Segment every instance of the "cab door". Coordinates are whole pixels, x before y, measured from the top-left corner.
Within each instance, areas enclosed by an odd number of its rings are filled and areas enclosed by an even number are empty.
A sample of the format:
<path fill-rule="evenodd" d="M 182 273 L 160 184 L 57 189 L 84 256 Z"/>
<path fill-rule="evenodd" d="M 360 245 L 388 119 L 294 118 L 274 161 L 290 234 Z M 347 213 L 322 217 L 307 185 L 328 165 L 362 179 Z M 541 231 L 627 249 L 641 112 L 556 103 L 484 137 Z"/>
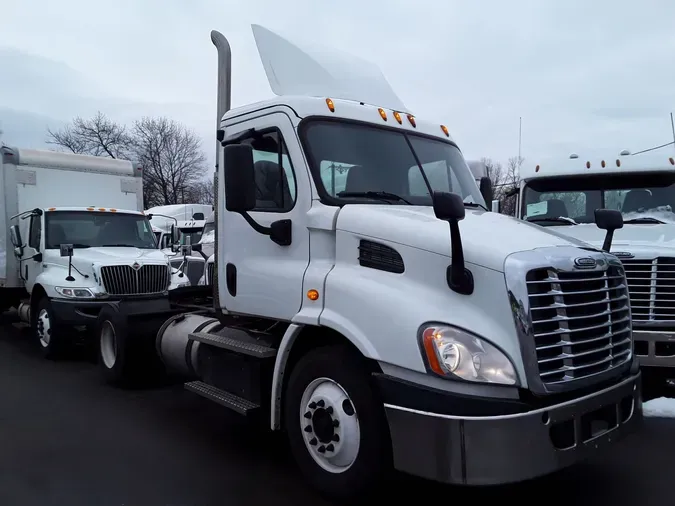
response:
<path fill-rule="evenodd" d="M 42 271 L 42 256 L 44 255 L 43 226 L 43 222 L 45 214 L 44 213 L 40 216 L 34 214 L 29 218 L 28 235 L 28 239 L 20 264 L 22 278 L 24 278 L 26 290 L 31 293 L 37 277 Z"/>
<path fill-rule="evenodd" d="M 218 248 L 218 286 L 220 303 L 228 312 L 255 315 L 289 321 L 299 312 L 303 298 L 303 277 L 309 263 L 309 232 L 307 226 L 307 215 L 311 205 L 311 190 L 308 173 L 292 121 L 284 112 L 274 112 L 264 116 L 248 120 L 226 128 L 227 138 L 252 130 L 250 135 L 237 138 L 239 143 L 252 145 L 257 191 L 256 208 L 248 214 L 260 225 L 268 227 L 277 220 L 291 220 L 292 234 L 291 245 L 279 246 L 267 236 L 255 231 L 240 214 L 227 212 L 225 206 L 223 164 L 220 164 L 218 211 L 218 236 L 222 247 Z"/>

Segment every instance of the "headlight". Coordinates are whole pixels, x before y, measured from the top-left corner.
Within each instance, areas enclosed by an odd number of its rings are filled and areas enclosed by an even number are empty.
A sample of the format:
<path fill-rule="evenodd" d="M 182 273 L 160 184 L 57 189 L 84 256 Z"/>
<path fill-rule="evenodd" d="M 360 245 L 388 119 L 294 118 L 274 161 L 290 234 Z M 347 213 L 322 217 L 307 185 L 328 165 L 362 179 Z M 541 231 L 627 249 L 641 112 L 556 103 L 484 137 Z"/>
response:
<path fill-rule="evenodd" d="M 61 295 L 65 297 L 72 298 L 80 298 L 87 299 L 94 298 L 93 293 L 87 288 L 60 287 L 55 287 L 55 290 Z"/>
<path fill-rule="evenodd" d="M 517 384 L 517 377 L 514 366 L 506 355 L 494 346 L 467 332 L 450 326 L 436 325 L 425 328 L 422 334 L 423 346 L 429 365 L 433 372 L 442 376 L 451 377 L 473 382 L 513 385 Z"/>

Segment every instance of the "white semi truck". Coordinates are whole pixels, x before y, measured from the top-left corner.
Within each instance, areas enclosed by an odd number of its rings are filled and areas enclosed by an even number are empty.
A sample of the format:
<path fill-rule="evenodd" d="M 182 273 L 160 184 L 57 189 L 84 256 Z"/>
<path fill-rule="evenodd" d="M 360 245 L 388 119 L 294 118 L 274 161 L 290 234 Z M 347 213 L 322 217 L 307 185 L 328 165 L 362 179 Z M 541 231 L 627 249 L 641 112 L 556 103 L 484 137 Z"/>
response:
<path fill-rule="evenodd" d="M 65 348 L 72 334 L 68 327 L 95 324 L 99 309 L 108 300 L 142 297 L 164 293 L 172 286 L 179 286 L 185 282 L 172 274 L 167 257 L 158 250 L 148 221 L 142 212 L 142 169 L 129 161 L 55 152 L 1 147 L 0 152 L 0 194 L 3 198 L 0 207 L 0 309 L 17 306 L 20 317 L 32 326 L 45 355 L 53 357 Z"/>
<path fill-rule="evenodd" d="M 615 232 L 611 252 L 620 259 L 625 267 L 630 295 L 636 354 L 643 366 L 675 368 L 675 157 L 664 153 L 647 153 L 635 155 L 624 152 L 620 155 L 604 157 L 582 158 L 575 154 L 565 159 L 551 159 L 521 167 L 517 216 L 601 248 L 606 235 L 593 224 L 593 212 L 599 208 L 619 210 L 623 215 L 623 228 Z"/>
<path fill-rule="evenodd" d="M 185 388 L 287 434 L 293 456 L 309 482 L 328 496 L 355 498 L 385 477 L 391 468 L 446 483 L 480 485 L 514 482 L 546 474 L 589 457 L 636 428 L 641 421 L 640 372 L 632 353 L 630 311 L 623 267 L 616 257 L 586 244 L 500 214 L 486 212 L 485 201 L 461 153 L 445 126 L 416 117 L 397 97 L 376 66 L 313 44 L 304 47 L 254 24 L 253 32 L 275 99 L 230 109 L 230 45 L 220 32 L 210 34 L 219 54 L 217 123 L 216 262 L 211 303 L 197 304 L 196 299 L 159 298 L 142 304 L 112 303 L 99 313 L 99 343 L 110 359 L 100 364 L 107 379 L 124 382 L 135 371 L 128 344 L 156 335 L 156 348 L 166 368 L 191 378 Z M 331 184 L 323 168 L 332 164 L 348 167 L 343 188 Z M 621 224 L 619 213 L 599 212 L 600 224 L 611 230 Z"/>

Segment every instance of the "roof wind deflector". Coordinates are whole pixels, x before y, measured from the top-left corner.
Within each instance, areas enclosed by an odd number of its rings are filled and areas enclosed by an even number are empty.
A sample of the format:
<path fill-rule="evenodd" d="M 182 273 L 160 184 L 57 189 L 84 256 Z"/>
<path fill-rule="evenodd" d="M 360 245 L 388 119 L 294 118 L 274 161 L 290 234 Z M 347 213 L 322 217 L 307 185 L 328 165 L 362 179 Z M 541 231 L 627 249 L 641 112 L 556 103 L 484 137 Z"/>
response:
<path fill-rule="evenodd" d="M 318 45 L 313 40 L 300 44 L 258 25 L 253 24 L 252 28 L 258 51 L 272 91 L 278 96 L 291 95 L 309 96 L 349 100 L 371 104 L 405 113 L 411 113 L 396 94 L 377 65 L 352 55 L 327 47 Z"/>

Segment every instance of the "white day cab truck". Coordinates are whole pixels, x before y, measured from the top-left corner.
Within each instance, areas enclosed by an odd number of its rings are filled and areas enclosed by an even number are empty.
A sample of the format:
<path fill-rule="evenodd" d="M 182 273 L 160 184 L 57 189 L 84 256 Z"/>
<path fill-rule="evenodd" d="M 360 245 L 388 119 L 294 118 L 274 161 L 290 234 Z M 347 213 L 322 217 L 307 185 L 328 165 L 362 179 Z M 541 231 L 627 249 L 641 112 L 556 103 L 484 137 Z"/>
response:
<path fill-rule="evenodd" d="M 675 158 L 664 153 L 648 153 L 633 155 L 623 150 L 620 155 L 599 159 L 584 159 L 575 154 L 566 159 L 550 160 L 534 165 L 521 167 L 521 179 L 519 187 L 518 214 L 521 218 L 598 247 L 603 246 L 604 232 L 593 225 L 593 212 L 598 208 L 618 210 L 623 214 L 623 227 L 614 233 L 611 252 L 624 264 L 629 289 L 633 323 L 634 351 L 641 364 L 658 377 L 675 378 Z"/>
<path fill-rule="evenodd" d="M 107 301 L 161 295 L 185 282 L 172 275 L 167 257 L 157 249 L 148 219 L 142 214 L 142 168 L 128 161 L 72 154 L 2 147 L 0 151 L 0 194 L 3 198 L 0 208 L 0 309 L 16 307 L 21 319 L 31 325 L 45 355 L 53 358 L 69 347 L 73 335 L 72 327 L 94 325 L 100 309 Z"/>
<path fill-rule="evenodd" d="M 123 381 L 129 359 L 128 344 L 148 337 L 138 332 L 137 322 L 155 322 L 156 348 L 167 369 L 187 376 L 186 389 L 285 433 L 299 467 L 313 487 L 332 497 L 355 499 L 394 469 L 445 483 L 475 485 L 510 483 L 550 473 L 594 454 L 637 428 L 642 418 L 639 369 L 632 353 L 631 320 L 623 268 L 617 257 L 519 220 L 484 210 L 485 201 L 461 153 L 445 126 L 415 117 L 397 97 L 378 69 L 367 62 L 312 45 L 304 48 L 255 24 L 252 29 L 275 99 L 230 110 L 231 59 L 229 42 L 218 31 L 210 35 L 219 52 L 215 269 L 211 300 L 201 306 L 194 301 L 179 303 L 173 295 L 153 301 L 111 303 L 99 315 L 100 345 L 112 359 L 100 364 L 106 377 Z M 348 167 L 344 189 L 329 185 L 324 168 L 332 164 Z M 607 228 L 616 227 L 618 213 L 599 213 Z"/>

